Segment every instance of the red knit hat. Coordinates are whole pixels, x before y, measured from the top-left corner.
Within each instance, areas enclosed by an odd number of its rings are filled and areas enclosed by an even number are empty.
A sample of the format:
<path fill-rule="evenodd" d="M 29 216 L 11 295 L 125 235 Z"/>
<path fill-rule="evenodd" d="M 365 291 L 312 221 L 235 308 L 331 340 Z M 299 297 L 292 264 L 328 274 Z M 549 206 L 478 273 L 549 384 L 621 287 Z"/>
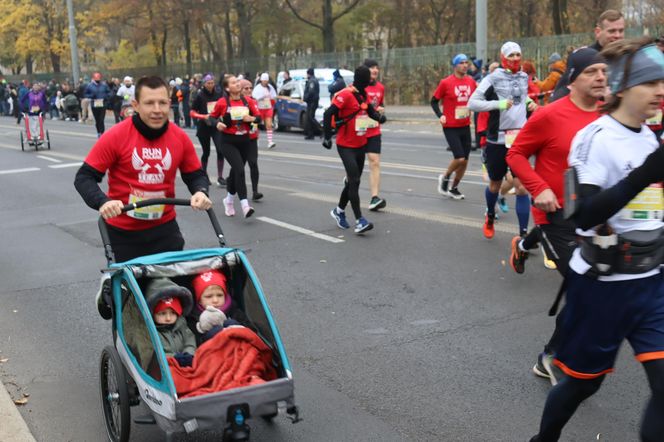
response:
<path fill-rule="evenodd" d="M 212 271 L 205 272 L 198 275 L 194 278 L 192 284 L 195 296 L 197 302 L 199 302 L 202 294 L 209 286 L 215 285 L 220 286 L 224 293 L 227 294 L 227 283 L 226 276 L 218 270 L 210 270 Z"/>
<path fill-rule="evenodd" d="M 178 316 L 182 316 L 182 306 L 178 298 L 168 298 L 160 300 L 155 306 L 154 309 L 153 314 L 156 314 L 160 312 L 169 308 L 173 309 Z"/>

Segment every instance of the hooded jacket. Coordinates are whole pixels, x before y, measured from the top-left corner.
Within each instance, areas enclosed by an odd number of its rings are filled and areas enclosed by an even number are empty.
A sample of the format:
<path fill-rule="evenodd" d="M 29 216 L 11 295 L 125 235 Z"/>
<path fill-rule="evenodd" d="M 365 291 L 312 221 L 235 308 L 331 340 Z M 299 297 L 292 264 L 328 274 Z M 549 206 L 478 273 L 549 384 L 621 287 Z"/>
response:
<path fill-rule="evenodd" d="M 535 83 L 542 93 L 551 92 L 555 89 L 557 84 L 562 76 L 566 70 L 566 62 L 562 60 L 558 60 L 551 65 L 548 76 L 544 79 L 540 81 L 536 81 Z M 545 103 L 548 102 L 548 94 L 545 98 Z"/>
<path fill-rule="evenodd" d="M 194 333 L 190 330 L 184 317 L 179 316 L 175 323 L 170 325 L 156 325 L 157 330 L 161 340 L 164 351 L 167 357 L 172 356 L 176 353 L 188 353 L 192 355 L 196 352 L 196 339 Z"/>

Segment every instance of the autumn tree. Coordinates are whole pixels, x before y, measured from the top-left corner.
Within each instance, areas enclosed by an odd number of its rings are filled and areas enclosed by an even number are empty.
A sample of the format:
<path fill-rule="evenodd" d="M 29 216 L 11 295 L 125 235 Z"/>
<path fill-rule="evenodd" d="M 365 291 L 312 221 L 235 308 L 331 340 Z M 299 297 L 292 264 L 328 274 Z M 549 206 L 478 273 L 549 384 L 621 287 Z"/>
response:
<path fill-rule="evenodd" d="M 360 0 L 351 0 L 349 4 L 343 3 L 343 9 L 336 14 L 333 14 L 333 7 L 332 0 L 322 0 L 322 23 L 316 23 L 304 17 L 300 11 L 293 5 L 292 0 L 285 0 L 287 5 L 296 17 L 304 23 L 321 31 L 323 39 L 323 51 L 327 53 L 335 51 L 335 40 L 334 25 L 336 21 L 353 10 L 359 4 Z"/>

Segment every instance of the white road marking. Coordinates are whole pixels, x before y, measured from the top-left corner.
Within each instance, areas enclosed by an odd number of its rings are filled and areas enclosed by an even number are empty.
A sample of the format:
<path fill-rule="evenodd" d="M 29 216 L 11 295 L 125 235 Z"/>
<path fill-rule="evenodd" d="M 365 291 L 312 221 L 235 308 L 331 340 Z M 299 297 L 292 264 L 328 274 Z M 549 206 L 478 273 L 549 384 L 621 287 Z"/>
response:
<path fill-rule="evenodd" d="M 56 169 L 74 167 L 79 167 L 83 164 L 80 162 L 76 162 L 74 163 L 67 163 L 55 165 L 53 165 L 47 166 L 50 168 Z"/>
<path fill-rule="evenodd" d="M 483 217 L 473 218 L 449 215 L 439 213 L 401 207 L 389 206 L 381 211 L 388 214 L 393 214 L 425 221 L 471 228 L 477 229 L 481 229 L 484 223 Z M 262 187 L 282 191 L 296 197 L 333 204 L 338 202 L 338 196 L 309 192 L 302 192 L 292 188 L 262 184 Z M 510 223 L 498 222 L 494 226 L 496 231 L 507 233 L 514 235 L 518 230 L 518 225 Z"/>
<path fill-rule="evenodd" d="M 311 230 L 297 226 L 277 220 L 272 218 L 262 216 L 257 218 L 258 220 L 281 227 L 290 230 L 309 236 L 326 241 L 333 243 L 341 243 L 345 242 L 344 240 L 315 232 Z"/>
<path fill-rule="evenodd" d="M 62 161 L 55 158 L 50 157 L 41 155 L 37 155 L 37 158 L 43 159 L 49 161 L 57 163 L 62 163 Z"/>
<path fill-rule="evenodd" d="M 29 172 L 38 171 L 41 169 L 37 167 L 32 167 L 30 168 L 15 169 L 5 170 L 0 170 L 0 175 L 3 174 L 12 174 Z"/>

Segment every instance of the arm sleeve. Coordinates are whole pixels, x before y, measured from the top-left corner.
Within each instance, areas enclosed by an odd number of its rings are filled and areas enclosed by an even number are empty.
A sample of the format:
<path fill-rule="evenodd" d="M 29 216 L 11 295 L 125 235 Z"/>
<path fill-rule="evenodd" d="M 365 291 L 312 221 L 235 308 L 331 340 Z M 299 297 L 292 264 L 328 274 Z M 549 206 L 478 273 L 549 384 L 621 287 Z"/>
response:
<path fill-rule="evenodd" d="M 598 186 L 587 184 L 580 184 L 578 200 L 579 208 L 573 218 L 580 229 L 587 230 L 605 222 L 618 212 L 634 198 L 642 189 L 636 189 L 625 179 L 604 191 Z"/>
<path fill-rule="evenodd" d="M 468 103 L 468 107 L 475 112 L 486 112 L 499 109 L 499 100 L 487 100 L 486 96 L 489 90 L 493 88 L 491 77 L 490 75 L 482 80 L 477 88 L 472 94 Z"/>
<path fill-rule="evenodd" d="M 386 119 L 385 116 L 376 111 L 373 105 L 369 104 L 367 107 L 367 113 L 370 118 L 382 124 L 385 123 Z"/>
<path fill-rule="evenodd" d="M 253 88 L 251 97 L 257 100 L 261 99 L 262 97 L 260 89 L 263 86 L 259 83 Z"/>
<path fill-rule="evenodd" d="M 183 353 L 188 353 L 194 356 L 196 349 L 196 338 L 193 332 L 189 329 L 185 327 L 185 332 L 183 333 L 184 337 L 184 346 L 182 350 Z"/>
<path fill-rule="evenodd" d="M 431 96 L 430 104 L 434 112 L 439 119 L 443 114 L 441 111 L 439 104 L 439 98 L 438 100 L 435 96 Z"/>
<path fill-rule="evenodd" d="M 547 122 L 540 115 L 536 113 L 526 124 L 520 132 L 513 146 L 507 150 L 506 160 L 509 166 L 519 178 L 524 186 L 533 197 L 535 197 L 550 187 L 534 170 L 530 163 L 529 158 L 533 155 L 537 154 L 542 147 L 546 144 L 548 132 Z"/>
<path fill-rule="evenodd" d="M 276 99 L 277 96 L 275 88 L 271 85 L 269 85 L 270 94 L 270 98 L 273 100 Z"/>
<path fill-rule="evenodd" d="M 339 108 L 335 104 L 331 104 L 324 112 L 323 122 L 324 138 L 327 139 L 331 139 L 332 135 L 331 119 L 333 115 L 338 118 L 339 112 Z"/>
<path fill-rule="evenodd" d="M 97 210 L 106 202 L 111 200 L 101 189 L 99 184 L 102 180 L 104 173 L 98 171 L 86 163 L 84 163 L 77 172 L 75 178 L 74 185 L 86 204 L 91 208 Z"/>

